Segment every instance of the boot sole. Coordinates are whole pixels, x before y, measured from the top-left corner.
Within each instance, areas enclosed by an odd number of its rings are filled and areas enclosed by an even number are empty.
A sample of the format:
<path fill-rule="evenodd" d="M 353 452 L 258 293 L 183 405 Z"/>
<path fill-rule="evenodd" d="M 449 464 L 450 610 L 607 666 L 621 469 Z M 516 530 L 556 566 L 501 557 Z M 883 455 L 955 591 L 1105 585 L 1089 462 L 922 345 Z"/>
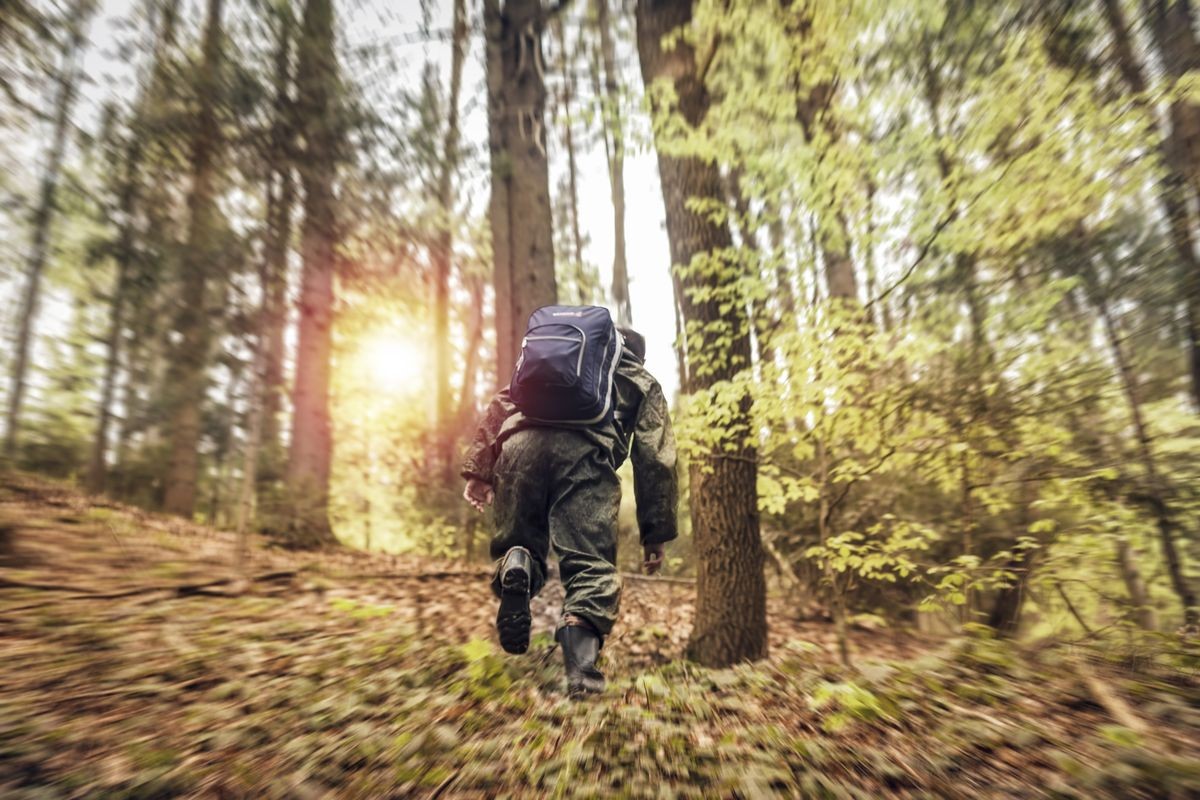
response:
<path fill-rule="evenodd" d="M 507 652 L 513 654 L 523 654 L 528 650 L 530 638 L 531 618 L 529 604 L 530 582 L 528 574 L 520 570 L 511 570 L 504 578 L 501 589 L 500 607 L 497 615 L 496 626 L 502 648 Z"/>

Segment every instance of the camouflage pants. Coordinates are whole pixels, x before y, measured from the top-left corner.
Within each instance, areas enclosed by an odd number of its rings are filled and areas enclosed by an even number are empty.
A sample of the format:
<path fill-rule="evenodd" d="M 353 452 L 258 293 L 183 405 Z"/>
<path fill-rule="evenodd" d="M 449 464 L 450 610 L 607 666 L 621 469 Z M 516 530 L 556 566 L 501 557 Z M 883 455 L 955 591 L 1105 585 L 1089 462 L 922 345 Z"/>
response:
<path fill-rule="evenodd" d="M 504 441 L 495 470 L 495 516 L 497 531 L 490 548 L 492 558 L 500 560 L 511 547 L 521 546 L 531 551 L 535 565 L 532 589 L 535 595 L 544 585 L 549 551 L 553 546 L 565 592 L 563 614 L 573 614 L 591 623 L 603 637 L 612 629 L 618 611 L 621 583 L 616 567 L 617 519 L 621 491 L 618 476 L 603 451 L 581 434 L 564 429 L 532 428 L 519 431 Z M 498 578 L 493 580 L 493 590 L 498 594 Z"/>

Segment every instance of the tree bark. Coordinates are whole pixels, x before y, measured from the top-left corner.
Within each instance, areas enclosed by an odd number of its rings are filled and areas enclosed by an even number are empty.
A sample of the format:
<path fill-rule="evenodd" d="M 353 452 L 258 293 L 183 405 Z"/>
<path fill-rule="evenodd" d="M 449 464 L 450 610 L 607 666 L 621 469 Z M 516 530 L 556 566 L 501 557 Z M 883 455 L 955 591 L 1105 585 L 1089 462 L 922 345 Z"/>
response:
<path fill-rule="evenodd" d="M 264 258 L 266 272 L 264 282 L 265 304 L 260 343 L 262 349 L 261 432 L 260 461 L 263 469 L 256 471 L 256 492 L 262 499 L 281 476 L 284 459 L 280 418 L 286 390 L 284 368 L 287 317 L 288 257 L 292 241 L 293 215 L 296 194 L 293 161 L 295 118 L 289 89 L 291 82 L 290 65 L 294 23 L 288 6 L 279 12 L 274 81 L 274 101 L 271 140 L 268 152 L 270 163 L 267 192 L 267 235 Z"/>
<path fill-rule="evenodd" d="M 484 314 L 484 292 L 483 277 L 473 276 L 469 279 L 470 291 L 470 307 L 472 311 L 471 323 L 467 333 L 463 377 L 458 407 L 456 430 L 463 431 L 469 428 L 476 414 L 476 381 L 479 368 L 480 352 L 483 342 Z"/>
<path fill-rule="evenodd" d="M 182 287 L 176 325 L 180 340 L 169 369 L 167 389 L 170 412 L 170 451 L 164 505 L 167 512 L 191 518 L 194 512 L 196 500 L 201 413 L 206 391 L 206 378 L 210 341 L 207 313 L 207 280 L 217 258 L 216 244 L 217 210 L 216 199 L 217 158 L 221 135 L 217 118 L 222 32 L 222 0 L 208 0 L 207 14 L 197 86 L 198 102 L 195 128 L 190 145 L 192 188 L 188 199 L 189 211 L 188 235 L 182 258 Z"/>
<path fill-rule="evenodd" d="M 1175 542 L 1176 522 L 1167 498 L 1166 486 L 1157 469 L 1157 464 L 1152 451 L 1150 435 L 1143 415 L 1137 378 L 1122 347 L 1122 341 L 1106 296 L 1099 284 L 1099 279 L 1089 268 L 1088 280 L 1093 301 L 1099 311 L 1128 407 L 1133 428 L 1138 457 L 1146 474 L 1146 484 L 1143 499 L 1149 507 L 1155 518 L 1166 569 L 1171 585 L 1183 608 L 1184 619 L 1187 624 L 1197 624 L 1200 620 L 1200 610 L 1195 592 L 1183 570 L 1181 558 Z"/>
<path fill-rule="evenodd" d="M 133 268 L 135 225 L 134 220 L 137 202 L 137 174 L 140 167 L 142 149 L 136 138 L 136 132 L 132 132 L 124 153 L 119 203 L 120 217 L 116 257 L 117 271 L 109 313 L 109 329 L 105 339 L 106 358 L 95 432 L 86 483 L 89 492 L 99 494 L 105 490 L 107 474 L 107 455 L 112 414 L 112 404 L 121 357 L 120 347 L 124 330 L 124 316 L 129 276 Z"/>
<path fill-rule="evenodd" d="M 501 12 L 500 0 L 484 0 L 484 14 L 488 48 L 489 134 L 492 192 L 489 213 L 493 238 L 497 341 L 497 381 L 501 386 L 509 381 L 529 315 L 536 308 L 556 302 L 557 290 L 554 268 L 553 238 L 544 116 L 546 97 L 541 37 L 546 19 L 539 0 L 507 0 Z"/>
<path fill-rule="evenodd" d="M 1134 610 L 1134 618 L 1142 629 L 1153 632 L 1157 627 L 1154 609 L 1150 599 L 1148 590 L 1137 564 L 1136 557 L 1127 539 L 1120 535 L 1116 542 L 1116 553 L 1118 567 Z"/>
<path fill-rule="evenodd" d="M 608 0 L 596 0 L 596 23 L 600 44 L 600 53 L 604 76 L 603 93 L 596 92 L 602 107 L 600 116 L 609 176 L 614 228 L 614 250 L 611 294 L 617 309 L 618 325 L 632 326 L 632 310 L 629 286 L 626 248 L 625 211 L 625 194 L 623 170 L 624 158 L 624 126 L 622 118 L 621 97 L 616 61 L 615 48 Z"/>
<path fill-rule="evenodd" d="M 821 217 L 818 239 L 828 296 L 855 303 L 859 301 L 857 279 L 850 251 L 851 236 L 847 219 L 840 208 L 835 207 L 825 210 L 814 209 Z M 830 119 L 828 111 L 836 91 L 836 83 L 825 81 L 805 89 L 806 82 L 797 76 L 796 117 L 811 145 L 821 136 L 825 136 L 830 144 L 837 142 L 840 132 Z M 804 39 L 810 35 L 812 25 L 806 11 L 791 18 L 789 26 L 797 39 Z M 781 4 L 786 12 L 791 5 L 791 0 L 784 0 Z"/>
<path fill-rule="evenodd" d="M 592 285 L 588 278 L 583 252 L 583 237 L 579 214 L 578 170 L 575 144 L 573 106 L 575 99 L 575 86 L 566 34 L 563 30 L 560 19 L 555 18 L 555 27 L 561 46 L 561 61 L 560 65 L 563 84 L 560 96 L 560 106 L 564 115 L 564 143 L 567 154 L 567 182 L 570 219 L 573 269 L 579 303 L 586 304 L 594 302 Z"/>
<path fill-rule="evenodd" d="M 305 195 L 301 253 L 303 265 L 295 383 L 292 396 L 293 422 L 287 477 L 293 512 L 290 533 L 294 546 L 316 546 L 335 543 L 327 513 L 332 454 L 332 426 L 329 407 L 334 289 L 338 235 L 334 186 L 340 136 L 337 102 L 337 65 L 334 44 L 333 8 L 331 0 L 306 0 L 297 66 L 298 109 L 306 150 L 300 173 Z"/>
<path fill-rule="evenodd" d="M 735 410 L 729 426 L 739 438 L 721 452 L 696 458 L 690 469 L 690 505 L 698 565 L 695 622 L 688 648 L 689 656 L 703 664 L 718 667 L 767 655 L 764 561 L 756 496 L 756 450 L 746 432 L 752 400 L 746 395 Z M 699 391 L 733 378 L 751 364 L 750 332 L 743 302 L 714 299 L 710 292 L 730 289 L 712 272 L 689 269 L 695 257 L 733 246 L 728 224 L 717 224 L 687 207 L 691 198 L 721 200 L 723 183 L 716 165 L 697 158 L 672 155 L 656 124 L 656 142 L 672 263 L 683 271 L 678 301 L 691 333 L 703 342 L 704 370 L 692 369 L 688 388 Z M 637 7 L 637 35 L 642 74 L 647 86 L 660 78 L 672 81 L 680 112 L 688 125 L 697 126 L 709 109 L 709 95 L 697 72 L 693 48 L 683 39 L 669 52 L 662 47 L 663 36 L 691 23 L 692 0 L 639 0 Z M 713 327 L 722 329 L 729 342 L 719 346 L 714 340 Z M 655 117 L 668 110 L 656 107 Z"/>
<path fill-rule="evenodd" d="M 1102 6 L 1112 39 L 1118 68 L 1132 95 L 1134 104 L 1162 129 L 1159 150 L 1165 173 L 1158 186 L 1159 201 L 1166 217 L 1169 237 L 1179 262 L 1179 279 L 1184 303 L 1191 393 L 1194 406 L 1200 411 L 1200 260 L 1195 255 L 1194 222 L 1189 211 L 1189 193 L 1200 192 L 1200 109 L 1181 100 L 1173 103 L 1169 111 L 1169 127 L 1162 125 L 1147 96 L 1148 85 L 1142 65 L 1136 60 L 1130 34 L 1119 0 L 1102 0 Z M 1168 74 L 1177 79 L 1198 65 L 1195 39 L 1187 2 L 1168 3 L 1164 0 L 1143 0 L 1143 5 L 1155 43 Z"/>
<path fill-rule="evenodd" d="M 449 294 L 453 248 L 454 182 L 459 162 L 459 100 L 466 46 L 467 16 L 465 0 L 454 0 L 451 66 L 447 119 L 438 178 L 439 229 L 432 255 L 434 284 L 435 408 L 434 438 L 435 442 L 435 460 L 445 481 L 449 483 L 454 471 L 452 452 L 453 433 L 451 427 L 454 421 L 450 383 L 451 359 L 449 316 Z"/>
<path fill-rule="evenodd" d="M 1194 254 L 1195 221 L 1187 210 L 1200 200 L 1200 106 L 1183 99 L 1176 99 L 1170 104 L 1168 111 L 1170 130 L 1164 142 L 1166 154 L 1173 167 L 1166 179 L 1165 192 L 1174 198 L 1168 213 L 1174 220 L 1182 219 L 1187 226 L 1187 240 L 1190 245 L 1186 257 L 1181 259 L 1181 282 L 1185 304 L 1185 325 L 1189 345 L 1191 390 L 1194 407 L 1200 412 L 1200 263 Z M 1142 0 L 1151 23 L 1150 29 L 1165 70 L 1177 82 L 1200 68 L 1200 53 L 1192 21 L 1189 0 Z M 1181 223 L 1172 221 L 1173 227 Z"/>
<path fill-rule="evenodd" d="M 70 125 L 70 115 L 78 87 L 79 67 L 87 23 L 93 11 L 92 0 L 78 0 L 75 6 L 70 38 L 64 49 L 58 81 L 52 135 L 39 190 L 38 203 L 32 216 L 32 240 L 25 270 L 25 283 L 17 316 L 18 324 L 8 400 L 4 452 L 7 457 L 14 457 L 18 441 L 21 414 L 27 382 L 30 353 L 34 337 L 44 271 L 49 255 L 51 229 L 57 209 L 56 200 Z"/>

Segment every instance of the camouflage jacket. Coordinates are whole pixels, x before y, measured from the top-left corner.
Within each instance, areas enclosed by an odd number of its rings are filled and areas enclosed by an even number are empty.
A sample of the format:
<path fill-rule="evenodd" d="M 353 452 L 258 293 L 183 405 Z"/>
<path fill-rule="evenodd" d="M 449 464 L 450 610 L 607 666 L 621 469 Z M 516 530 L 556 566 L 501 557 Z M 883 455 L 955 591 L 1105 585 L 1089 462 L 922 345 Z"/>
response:
<path fill-rule="evenodd" d="M 593 441 L 607 455 L 616 470 L 628 457 L 632 457 L 637 518 L 642 544 L 662 543 L 676 538 L 678 485 L 676 469 L 676 446 L 666 399 L 660 386 L 635 355 L 625 349 L 618 364 L 614 383 L 616 406 L 612 421 L 603 425 L 578 428 L 579 432 Z M 518 430 L 547 425 L 529 420 L 513 404 L 506 386 L 493 397 L 469 445 L 461 472 L 464 478 L 475 478 L 490 484 L 494 482 L 494 467 L 504 440 Z"/>

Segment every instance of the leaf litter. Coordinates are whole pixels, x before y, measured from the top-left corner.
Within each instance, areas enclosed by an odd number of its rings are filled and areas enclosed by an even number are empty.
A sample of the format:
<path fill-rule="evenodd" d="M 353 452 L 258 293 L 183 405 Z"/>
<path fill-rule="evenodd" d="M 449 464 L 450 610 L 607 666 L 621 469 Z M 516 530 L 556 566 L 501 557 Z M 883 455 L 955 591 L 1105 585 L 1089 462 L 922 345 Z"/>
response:
<path fill-rule="evenodd" d="M 695 587 L 681 581 L 627 580 L 620 625 L 604 650 L 611 688 L 595 702 L 572 704 L 562 695 L 559 658 L 551 635 L 562 587 L 553 582 L 535 604 L 535 637 L 526 657 L 508 657 L 495 645 L 487 570 L 442 560 L 348 552 L 291 553 L 255 541 L 247 573 L 260 577 L 238 592 L 234 535 L 86 497 L 39 478 L 0 475 L 0 525 L 15 531 L 15 546 L 0 574 L 0 795 L 6 798 L 657 797 L 939 797 L 1180 798 L 1200 796 L 1200 653 L 1194 640 L 1173 639 L 1170 658 L 1133 657 L 1122 648 L 1017 647 L 979 632 L 944 641 L 877 627 L 853 632 L 858 670 L 839 667 L 830 624 L 799 612 L 795 598 L 772 598 L 772 657 L 758 664 L 711 671 L 682 660 Z"/>

